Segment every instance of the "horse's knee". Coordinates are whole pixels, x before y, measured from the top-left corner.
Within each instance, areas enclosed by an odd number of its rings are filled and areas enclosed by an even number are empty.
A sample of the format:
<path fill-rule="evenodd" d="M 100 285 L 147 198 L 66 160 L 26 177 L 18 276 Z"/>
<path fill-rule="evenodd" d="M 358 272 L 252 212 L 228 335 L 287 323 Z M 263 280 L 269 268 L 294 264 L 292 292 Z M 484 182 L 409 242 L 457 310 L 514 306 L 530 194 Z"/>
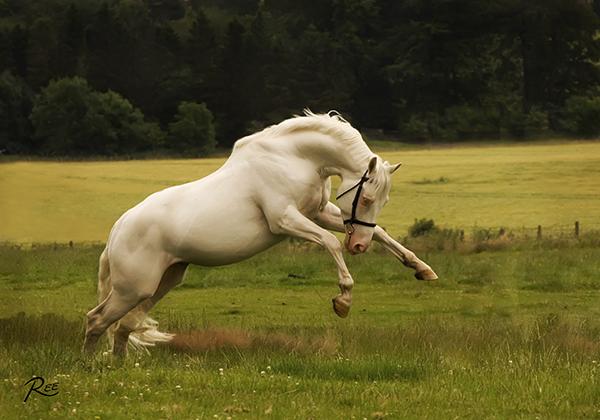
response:
<path fill-rule="evenodd" d="M 94 333 L 98 328 L 100 321 L 100 314 L 96 311 L 92 310 L 86 314 L 86 336 L 87 336 Z"/>
<path fill-rule="evenodd" d="M 342 245 L 335 235 L 332 234 L 328 232 L 327 233 L 323 238 L 323 243 L 324 245 L 330 252 L 335 253 L 342 253 L 343 249 Z"/>

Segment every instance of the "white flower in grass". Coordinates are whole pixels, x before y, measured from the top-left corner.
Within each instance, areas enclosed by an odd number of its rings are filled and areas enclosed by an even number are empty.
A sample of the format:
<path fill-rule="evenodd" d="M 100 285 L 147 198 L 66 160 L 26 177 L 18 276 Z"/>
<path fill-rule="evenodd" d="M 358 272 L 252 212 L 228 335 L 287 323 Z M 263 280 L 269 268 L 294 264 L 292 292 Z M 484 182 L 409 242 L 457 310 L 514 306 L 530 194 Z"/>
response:
<path fill-rule="evenodd" d="M 139 367 L 140 365 L 139 361 L 138 363 L 137 361 L 134 365 L 135 367 Z"/>
<path fill-rule="evenodd" d="M 260 373 L 261 377 L 262 376 L 266 375 L 266 371 L 262 370 Z"/>
<path fill-rule="evenodd" d="M 182 389 L 182 388 L 180 385 L 176 385 L 175 388 L 178 389 Z"/>

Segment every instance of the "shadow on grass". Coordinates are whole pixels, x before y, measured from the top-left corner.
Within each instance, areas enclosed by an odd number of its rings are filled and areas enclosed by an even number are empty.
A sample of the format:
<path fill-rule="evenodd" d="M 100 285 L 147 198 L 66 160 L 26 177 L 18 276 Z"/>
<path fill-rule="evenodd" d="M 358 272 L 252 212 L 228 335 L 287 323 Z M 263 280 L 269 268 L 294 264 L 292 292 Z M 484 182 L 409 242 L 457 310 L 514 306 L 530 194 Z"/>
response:
<path fill-rule="evenodd" d="M 0 318 L 0 343 L 7 345 L 11 345 L 16 344 L 21 345 L 32 346 L 51 343 L 67 343 L 71 344 L 76 342 L 81 345 L 84 333 L 84 324 L 83 319 L 79 321 L 68 320 L 62 316 L 52 313 L 48 313 L 40 316 L 26 315 L 23 311 L 14 316 L 9 318 Z"/>

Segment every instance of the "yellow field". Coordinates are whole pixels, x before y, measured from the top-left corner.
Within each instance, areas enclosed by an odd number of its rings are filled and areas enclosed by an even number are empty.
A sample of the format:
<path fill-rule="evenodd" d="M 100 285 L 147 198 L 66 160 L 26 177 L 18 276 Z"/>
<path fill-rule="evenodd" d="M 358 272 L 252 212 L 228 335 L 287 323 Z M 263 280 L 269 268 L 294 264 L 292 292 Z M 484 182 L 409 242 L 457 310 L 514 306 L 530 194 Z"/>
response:
<path fill-rule="evenodd" d="M 396 236 L 406 235 L 407 227 L 418 217 L 432 218 L 441 226 L 469 229 L 474 226 L 487 227 L 522 227 L 570 225 L 577 219 L 583 228 L 600 228 L 600 142 L 570 142 L 557 144 L 538 144 L 491 146 L 462 146 L 441 148 L 382 151 L 381 155 L 391 162 L 403 161 L 403 167 L 396 173 L 390 202 L 378 221 Z M 110 228 L 119 215 L 151 193 L 168 186 L 199 178 L 218 168 L 225 159 L 167 160 L 80 162 L 17 162 L 0 164 L 0 214 L 2 221 L 0 240 L 19 242 L 105 241 Z"/>

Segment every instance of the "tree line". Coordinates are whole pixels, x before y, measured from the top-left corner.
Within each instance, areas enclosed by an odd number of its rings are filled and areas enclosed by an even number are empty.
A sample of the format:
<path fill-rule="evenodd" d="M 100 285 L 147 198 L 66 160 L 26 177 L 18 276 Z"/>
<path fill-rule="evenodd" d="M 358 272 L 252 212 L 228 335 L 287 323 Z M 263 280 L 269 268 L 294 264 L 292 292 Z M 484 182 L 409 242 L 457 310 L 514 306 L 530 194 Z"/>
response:
<path fill-rule="evenodd" d="M 217 146 L 228 147 L 241 136 L 300 112 L 305 106 L 322 113 L 333 108 L 341 112 L 359 129 L 378 129 L 390 135 L 412 141 L 446 141 L 472 139 L 519 138 L 552 134 L 594 138 L 600 135 L 600 0 L 573 0 L 289 0 L 0 0 L 0 151 L 13 154 L 70 155 L 118 154 L 151 151 L 199 155 L 209 153 Z"/>

